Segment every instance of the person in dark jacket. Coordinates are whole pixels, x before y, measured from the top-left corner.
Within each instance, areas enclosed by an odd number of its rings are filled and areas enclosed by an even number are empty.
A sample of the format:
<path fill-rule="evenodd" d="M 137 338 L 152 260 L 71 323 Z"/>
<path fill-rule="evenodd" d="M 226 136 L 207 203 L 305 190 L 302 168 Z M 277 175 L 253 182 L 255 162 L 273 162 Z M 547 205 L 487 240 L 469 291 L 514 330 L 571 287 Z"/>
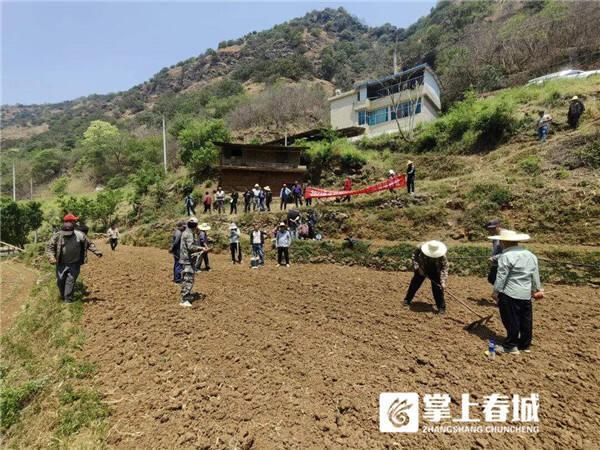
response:
<path fill-rule="evenodd" d="M 410 306 L 416 293 L 426 278 L 431 280 L 432 291 L 436 304 L 438 314 L 444 314 L 445 310 L 444 289 L 445 289 L 448 275 L 448 262 L 446 256 L 447 248 L 442 242 L 436 241 L 428 241 L 417 248 L 414 252 L 413 256 L 414 274 L 405 297 L 404 306 Z"/>
<path fill-rule="evenodd" d="M 180 283 L 182 279 L 182 267 L 179 262 L 180 256 L 180 252 L 181 234 L 185 231 L 186 227 L 186 223 L 183 221 L 178 221 L 174 230 L 172 237 L 171 245 L 169 251 L 173 256 L 174 260 L 173 271 L 173 281 L 176 283 Z"/>
<path fill-rule="evenodd" d="M 271 211 L 271 205 L 273 197 L 273 195 L 269 186 L 265 186 L 264 188 L 265 194 L 265 203 L 267 211 Z"/>
<path fill-rule="evenodd" d="M 188 193 L 184 198 L 184 203 L 186 210 L 187 216 L 191 216 L 195 215 L 195 203 L 191 193 Z"/>
<path fill-rule="evenodd" d="M 492 255 L 490 258 L 490 267 L 487 279 L 490 284 L 494 285 L 496 279 L 498 267 L 498 259 L 502 253 L 502 247 L 499 240 L 492 240 Z M 485 227 L 488 231 L 489 235 L 492 236 L 500 234 L 501 228 L 501 223 L 499 219 L 493 219 L 487 223 Z"/>
<path fill-rule="evenodd" d="M 583 113 L 585 111 L 585 107 L 582 101 L 575 95 L 571 100 L 568 111 L 567 118 L 568 123 L 571 128 L 576 129 L 578 125 L 580 117 Z"/>
<path fill-rule="evenodd" d="M 284 183 L 280 191 L 280 210 L 286 210 L 287 208 L 287 204 L 290 200 L 290 196 L 292 195 L 292 191 L 286 186 L 288 185 Z"/>
<path fill-rule="evenodd" d="M 302 185 L 297 181 L 296 181 L 293 187 L 292 191 L 295 204 L 296 207 L 304 205 L 303 204 L 303 198 Z"/>
<path fill-rule="evenodd" d="M 63 224 L 62 229 L 53 235 L 47 245 L 46 250 L 46 254 L 51 264 L 56 265 L 56 274 L 57 284 L 61 299 L 66 302 L 72 302 L 75 288 L 75 285 L 80 272 L 81 265 L 85 264 L 88 250 L 95 254 L 98 257 L 102 257 L 102 254 L 83 232 L 75 229 L 75 222 L 79 219 L 70 213 L 63 217 Z"/>
<path fill-rule="evenodd" d="M 244 213 L 248 213 L 250 212 L 253 195 L 252 190 L 248 188 L 244 193 L 243 195 L 244 201 Z"/>
<path fill-rule="evenodd" d="M 211 230 L 211 226 L 206 223 L 203 223 L 197 226 L 198 231 L 198 244 L 200 247 L 207 248 L 211 240 L 208 236 L 207 232 Z M 208 252 L 204 252 L 199 255 L 196 261 L 195 266 L 196 271 L 200 271 L 202 267 L 202 263 L 204 261 L 205 269 L 208 273 L 211 270 L 209 261 Z"/>
<path fill-rule="evenodd" d="M 407 192 L 410 194 L 414 194 L 415 190 L 415 182 L 416 170 L 414 162 L 409 160 L 407 164 L 406 175 Z"/>
<path fill-rule="evenodd" d="M 231 194 L 230 214 L 237 214 L 237 205 L 239 197 L 239 196 L 238 192 L 234 191 Z"/>

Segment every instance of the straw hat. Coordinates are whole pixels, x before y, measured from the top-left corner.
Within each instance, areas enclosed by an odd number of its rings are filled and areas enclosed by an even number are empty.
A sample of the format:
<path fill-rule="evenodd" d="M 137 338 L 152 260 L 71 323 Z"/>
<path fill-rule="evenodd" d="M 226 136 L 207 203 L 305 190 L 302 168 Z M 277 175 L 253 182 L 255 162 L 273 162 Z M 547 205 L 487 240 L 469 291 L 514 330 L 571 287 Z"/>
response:
<path fill-rule="evenodd" d="M 439 258 L 443 256 L 447 253 L 447 249 L 446 245 L 439 241 L 435 240 L 431 240 L 426 242 L 421 245 L 421 251 L 427 256 L 431 258 Z"/>
<path fill-rule="evenodd" d="M 236 224 L 234 223 L 232 223 L 229 225 L 229 229 L 232 230 L 233 230 L 238 228 Z"/>
<path fill-rule="evenodd" d="M 513 242 L 518 242 L 530 240 L 530 236 L 528 234 L 520 233 L 512 230 L 502 229 L 498 235 L 493 236 L 489 236 L 487 239 Z"/>
<path fill-rule="evenodd" d="M 260 187 L 258 183 L 254 185 L 255 188 L 259 188 Z"/>
<path fill-rule="evenodd" d="M 265 186 L 264 189 L 266 191 L 270 191 L 271 190 L 269 186 Z"/>
<path fill-rule="evenodd" d="M 396 173 L 394 171 L 393 169 L 389 169 L 388 172 L 388 174 L 392 175 Z"/>
<path fill-rule="evenodd" d="M 407 165 L 409 165 L 413 164 L 413 161 L 409 160 L 407 163 Z"/>
<path fill-rule="evenodd" d="M 279 225 L 279 227 L 284 227 L 287 225 L 283 222 L 280 222 Z"/>
<path fill-rule="evenodd" d="M 200 231 L 207 231 L 211 230 L 211 226 L 206 223 L 203 223 L 199 225 L 198 228 Z"/>
<path fill-rule="evenodd" d="M 193 223 L 198 224 L 198 219 L 195 217 L 192 217 L 188 218 L 187 222 L 189 223 Z"/>
<path fill-rule="evenodd" d="M 578 96 L 573 96 L 571 100 L 573 101 L 574 100 L 578 100 Z"/>

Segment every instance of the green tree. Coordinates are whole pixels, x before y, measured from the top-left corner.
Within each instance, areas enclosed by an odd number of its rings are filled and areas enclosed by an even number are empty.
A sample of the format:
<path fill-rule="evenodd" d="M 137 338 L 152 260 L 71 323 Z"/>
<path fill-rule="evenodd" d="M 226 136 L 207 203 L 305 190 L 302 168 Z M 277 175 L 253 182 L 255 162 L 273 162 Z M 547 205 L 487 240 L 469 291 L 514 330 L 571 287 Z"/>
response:
<path fill-rule="evenodd" d="M 125 161 L 125 148 L 122 137 L 117 127 L 107 122 L 99 120 L 96 120 L 91 122 L 84 134 L 82 144 L 86 152 L 85 157 L 86 162 L 92 169 L 97 180 L 104 180 L 109 176 L 115 173 L 121 168 Z"/>
<path fill-rule="evenodd" d="M 179 142 L 182 146 L 181 157 L 182 161 L 196 174 L 206 173 L 217 164 L 219 152 L 213 142 L 222 141 L 228 141 L 231 135 L 225 125 L 223 120 L 212 119 L 214 120 L 202 121 L 196 120 L 190 121 L 184 129 L 179 133 Z"/>
<path fill-rule="evenodd" d="M 99 193 L 98 194 L 95 201 L 92 206 L 91 213 L 92 218 L 98 221 L 106 228 L 113 222 L 117 208 L 121 199 L 120 191 L 110 190 L 106 190 Z"/>
<path fill-rule="evenodd" d="M 21 247 L 23 247 L 27 241 L 27 236 L 29 232 L 39 228 L 43 220 L 43 216 L 40 203 L 36 202 L 15 202 L 7 198 L 0 199 L 0 221 L 2 225 L 0 228 L 0 240 Z"/>

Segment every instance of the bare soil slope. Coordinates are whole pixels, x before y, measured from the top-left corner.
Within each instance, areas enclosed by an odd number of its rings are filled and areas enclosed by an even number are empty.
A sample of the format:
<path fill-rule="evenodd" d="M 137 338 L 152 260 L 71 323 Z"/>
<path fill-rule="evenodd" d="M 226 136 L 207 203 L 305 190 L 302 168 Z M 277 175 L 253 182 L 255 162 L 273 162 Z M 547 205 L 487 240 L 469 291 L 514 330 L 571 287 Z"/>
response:
<path fill-rule="evenodd" d="M 30 292 L 36 281 L 38 273 L 21 263 L 12 260 L 0 261 L 0 332 L 3 332 L 11 326 L 23 303 L 29 296 Z"/>
<path fill-rule="evenodd" d="M 83 275 L 90 292 L 84 316 L 87 333 L 86 356 L 99 367 L 97 379 L 113 411 L 109 444 L 121 448 L 354 448 L 596 448 L 600 441 L 598 381 L 600 305 L 596 288 L 545 286 L 552 295 L 535 305 L 534 353 L 488 360 L 484 355 L 487 337 L 503 331 L 498 318 L 489 327 L 469 333 L 462 327 L 473 319 L 449 299 L 447 316 L 433 316 L 430 290 L 422 290 L 412 310 L 402 309 L 401 302 L 410 276 L 406 273 L 380 272 L 358 267 L 307 265 L 278 268 L 271 262 L 260 272 L 244 266 L 232 266 L 224 256 L 212 255 L 214 271 L 197 276 L 197 290 L 207 295 L 190 309 L 178 307 L 178 287 L 170 282 L 171 258 L 164 250 L 120 246 L 114 254 L 107 249 L 103 259 L 92 258 Z M 485 434 L 381 434 L 378 429 L 378 395 L 386 391 L 451 394 L 455 400 L 468 391 L 476 402 L 491 393 L 540 393 L 540 434 Z M 498 313 L 486 298 L 491 289 L 483 279 L 451 277 L 449 287 L 484 314 Z"/>

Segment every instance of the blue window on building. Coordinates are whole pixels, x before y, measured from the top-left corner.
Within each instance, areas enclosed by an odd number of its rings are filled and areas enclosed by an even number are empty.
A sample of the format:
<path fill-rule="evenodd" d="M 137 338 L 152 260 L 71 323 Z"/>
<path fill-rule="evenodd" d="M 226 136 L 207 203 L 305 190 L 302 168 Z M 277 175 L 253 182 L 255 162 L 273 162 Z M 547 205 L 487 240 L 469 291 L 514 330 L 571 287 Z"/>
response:
<path fill-rule="evenodd" d="M 382 108 L 369 112 L 368 117 L 368 123 L 370 126 L 374 125 L 388 121 L 388 108 L 387 107 L 383 108 Z"/>
<path fill-rule="evenodd" d="M 401 118 L 405 117 L 410 116 L 413 108 L 415 108 L 415 114 L 419 114 L 421 111 L 421 100 L 418 100 L 415 107 L 415 102 L 406 102 L 396 105 L 397 109 L 394 111 L 392 106 L 391 111 L 391 120 L 395 120 L 396 117 Z"/>
<path fill-rule="evenodd" d="M 358 124 L 360 125 L 364 125 L 366 122 L 366 112 L 365 110 L 362 110 L 358 111 Z"/>

